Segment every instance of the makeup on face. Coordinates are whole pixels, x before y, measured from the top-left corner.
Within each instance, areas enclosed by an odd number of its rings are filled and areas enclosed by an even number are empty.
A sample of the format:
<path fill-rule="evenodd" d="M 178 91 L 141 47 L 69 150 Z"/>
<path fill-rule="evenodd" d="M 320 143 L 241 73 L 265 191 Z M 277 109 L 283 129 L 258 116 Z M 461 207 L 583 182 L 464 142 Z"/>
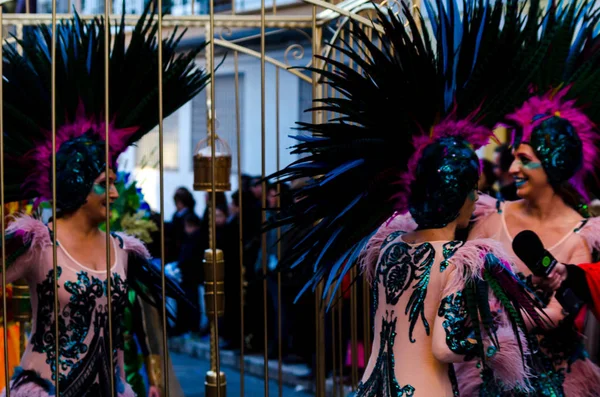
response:
<path fill-rule="evenodd" d="M 98 195 L 105 195 L 106 193 L 106 180 L 103 176 L 102 179 L 101 179 L 94 183 L 92 187 L 92 193 Z M 114 186 L 115 178 L 111 175 L 109 178 L 109 186 L 111 190 Z"/>
<path fill-rule="evenodd" d="M 517 153 L 513 166 L 517 167 L 517 170 L 532 171 L 541 168 L 542 166 L 541 162 L 536 161 L 527 155 L 523 153 Z M 516 175 L 513 172 L 513 177 L 517 188 L 521 187 L 530 179 L 526 176 Z"/>

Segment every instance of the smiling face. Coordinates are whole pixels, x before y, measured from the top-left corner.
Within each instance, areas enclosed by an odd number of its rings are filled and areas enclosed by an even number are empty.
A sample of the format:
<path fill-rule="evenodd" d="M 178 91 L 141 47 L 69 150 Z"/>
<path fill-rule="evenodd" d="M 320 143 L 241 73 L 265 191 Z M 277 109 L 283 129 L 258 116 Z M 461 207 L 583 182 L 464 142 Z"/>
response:
<path fill-rule="evenodd" d="M 515 182 L 517 189 L 517 194 L 522 198 L 529 199 L 540 194 L 550 188 L 548 177 L 539 158 L 535 154 L 531 146 L 527 144 L 521 144 L 514 150 L 515 159 L 512 164 L 509 171 Z"/>
<path fill-rule="evenodd" d="M 94 222 L 100 224 L 106 220 L 107 212 L 106 189 L 106 173 L 104 172 L 95 179 L 92 190 L 89 194 L 86 203 L 77 211 L 82 211 Z M 116 176 L 114 172 L 110 169 L 109 176 L 109 200 L 111 205 L 119 196 L 118 192 L 115 186 Z"/>

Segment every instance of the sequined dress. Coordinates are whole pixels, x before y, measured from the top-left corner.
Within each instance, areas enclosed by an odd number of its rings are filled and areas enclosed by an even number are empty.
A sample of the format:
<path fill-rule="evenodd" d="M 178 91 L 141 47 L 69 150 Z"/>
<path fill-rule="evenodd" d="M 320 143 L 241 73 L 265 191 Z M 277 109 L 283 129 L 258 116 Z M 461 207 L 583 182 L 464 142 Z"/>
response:
<path fill-rule="evenodd" d="M 355 395 L 359 397 L 369 397 L 432 396 L 447 397 L 460 395 L 452 363 L 474 359 L 476 344 L 472 336 L 472 328 L 466 312 L 462 288 L 465 282 L 463 268 L 469 262 L 472 267 L 480 266 L 476 262 L 483 258 L 475 244 L 456 241 L 434 241 L 415 244 L 404 241 L 405 233 L 401 231 L 394 231 L 385 238 L 379 249 L 379 255 L 372 282 L 374 338 L 370 360 Z M 525 369 L 519 366 L 519 353 L 515 352 L 516 344 L 512 343 L 510 333 L 500 329 L 501 344 L 508 357 L 517 358 L 517 365 L 507 366 L 507 382 L 517 382 L 524 377 Z"/>
<path fill-rule="evenodd" d="M 538 396 L 543 397 L 600 397 L 600 368 L 589 359 L 585 347 L 585 338 L 582 333 L 585 316 L 585 310 L 576 318 L 569 318 L 559 323 L 556 328 L 531 338 L 531 350 L 535 352 L 531 363 L 537 376 L 532 376 L 530 381 Z M 560 262 L 576 264 L 592 262 L 592 251 L 597 251 L 600 247 L 600 218 L 582 219 L 574 224 L 569 232 L 552 246 L 546 249 Z M 476 222 L 470 234 L 474 238 L 492 238 L 501 243 L 509 254 L 514 256 L 513 261 L 521 273 L 521 277 L 526 278 L 530 273 L 526 266 L 517 258 L 512 249 L 513 236 L 509 233 L 505 217 L 507 203 L 488 198 L 482 197 L 478 203 L 476 214 Z M 460 372 L 459 379 L 464 378 Z M 463 383 L 471 384 L 470 380 Z"/>
<path fill-rule="evenodd" d="M 92 270 L 79 263 L 57 242 L 57 260 L 59 315 L 59 389 L 61 397 L 98 397 L 111 396 L 110 359 L 114 362 L 114 383 L 117 397 L 131 397 L 135 396 L 130 386 L 125 382 L 123 348 L 123 314 L 127 299 L 126 269 L 130 250 L 143 250 L 143 245 L 132 237 L 114 234 L 111 239 L 116 255 L 111 271 L 112 316 L 112 354 L 110 354 L 106 270 Z M 23 217 L 12 223 L 13 232 L 24 235 L 24 239 L 32 244 L 28 249 L 21 253 L 7 270 L 7 283 L 25 277 L 30 287 L 33 319 L 31 336 L 19 367 L 11 381 L 11 397 L 43 397 L 55 395 L 56 354 L 53 256 L 51 232 L 43 223 L 28 217 Z"/>

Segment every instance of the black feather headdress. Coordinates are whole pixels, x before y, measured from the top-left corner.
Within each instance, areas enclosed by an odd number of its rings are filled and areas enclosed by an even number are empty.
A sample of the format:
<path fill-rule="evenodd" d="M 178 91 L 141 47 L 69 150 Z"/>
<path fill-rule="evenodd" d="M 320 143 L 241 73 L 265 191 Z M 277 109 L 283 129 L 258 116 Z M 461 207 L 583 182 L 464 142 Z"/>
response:
<path fill-rule="evenodd" d="M 465 139 L 475 150 L 493 137 L 492 129 L 501 117 L 527 97 L 530 82 L 546 49 L 537 43 L 539 6 L 536 1 L 531 2 L 526 15 L 518 1 L 492 2 L 482 0 L 464 3 L 461 11 L 457 0 L 424 1 L 429 18 L 414 16 L 406 5 L 400 15 L 378 9 L 376 23 L 381 29 L 371 29 L 369 33 L 356 22 L 349 33 L 354 44 L 331 44 L 351 62 L 315 55 L 324 65 L 308 69 L 320 75 L 339 95 L 320 99 L 311 111 L 330 112 L 336 116 L 323 123 L 298 123 L 303 134 L 295 137 L 299 142 L 292 150 L 302 158 L 270 176 L 282 183 L 304 178 L 310 182 L 295 192 L 295 202 L 266 225 L 266 229 L 285 226 L 290 229 L 283 236 L 289 246 L 280 262 L 281 269 L 302 265 L 313 268 L 313 275 L 305 290 L 325 281 L 324 295 L 339 288 L 343 277 L 356 262 L 359 254 L 378 227 L 397 211 L 406 212 L 415 165 L 424 147 L 435 139 L 449 137 Z"/>

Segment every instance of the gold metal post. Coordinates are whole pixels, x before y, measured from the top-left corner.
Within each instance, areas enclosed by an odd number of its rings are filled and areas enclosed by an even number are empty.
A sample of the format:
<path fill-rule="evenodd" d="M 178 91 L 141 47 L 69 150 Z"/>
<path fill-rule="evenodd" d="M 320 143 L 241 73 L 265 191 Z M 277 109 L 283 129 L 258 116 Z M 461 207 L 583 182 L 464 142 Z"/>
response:
<path fill-rule="evenodd" d="M 167 338 L 167 320 L 166 299 L 165 292 L 166 288 L 165 271 L 165 242 L 164 201 L 164 140 L 163 117 L 163 45 L 162 41 L 163 37 L 162 29 L 163 25 L 162 19 L 163 15 L 162 6 L 162 0 L 157 0 L 158 22 L 157 40 L 158 52 L 158 112 L 159 152 L 159 172 L 160 208 L 160 231 L 161 253 L 161 275 L 163 296 L 162 301 L 163 349 L 164 353 L 163 370 L 163 382 L 166 395 L 168 397 L 170 388 L 169 383 L 169 373 L 168 369 L 169 353 Z"/>
<path fill-rule="evenodd" d="M 261 220 L 263 224 L 266 222 L 266 182 L 264 179 L 266 175 L 266 144 L 265 105 L 265 99 L 266 95 L 265 88 L 266 73 L 265 68 L 265 54 L 266 50 L 265 45 L 265 0 L 261 0 L 261 19 L 260 30 L 261 34 L 260 47 L 261 59 L 260 57 L 261 79 L 261 161 L 262 191 L 261 204 L 262 202 Z M 264 386 L 265 396 L 269 396 L 269 379 L 268 356 L 268 309 L 267 300 L 268 294 L 267 271 L 267 263 L 266 234 L 262 232 L 261 239 L 262 252 L 263 288 L 264 338 Z"/>
<path fill-rule="evenodd" d="M 245 299 L 244 295 L 245 283 L 245 271 L 243 263 L 244 254 L 243 233 L 243 191 L 242 187 L 241 136 L 240 104 L 239 95 L 239 55 L 238 51 L 234 51 L 234 68 L 235 90 L 235 106 L 236 128 L 237 162 L 238 186 L 239 222 L 239 248 L 240 290 L 240 382 L 240 396 L 244 397 L 244 374 L 245 338 L 244 315 Z M 235 0 L 232 0 L 232 15 L 236 14 Z"/>
<path fill-rule="evenodd" d="M 220 251 L 216 249 L 216 225 L 214 217 L 216 209 L 215 161 L 216 151 L 215 138 L 216 134 L 215 121 L 215 91 L 214 42 L 215 38 L 214 29 L 215 25 L 214 12 L 214 0 L 209 0 L 209 23 L 207 36 L 210 40 L 209 47 L 210 53 L 207 58 L 209 65 L 211 77 L 210 90 L 209 135 L 211 147 L 211 180 L 209 221 L 210 229 L 209 242 L 209 250 L 205 251 L 205 274 L 210 271 L 206 267 L 210 258 L 212 266 L 212 286 L 208 283 L 205 284 L 207 298 L 209 293 L 213 293 L 211 324 L 211 370 L 206 374 L 205 387 L 207 396 L 214 396 L 218 397 L 226 395 L 226 381 L 225 374 L 220 371 L 219 337 L 218 326 L 219 309 L 218 302 L 218 280 L 224 280 L 224 270 L 221 276 L 217 270 L 219 265 L 223 269 L 224 263 L 216 261 Z M 211 306 L 208 298 L 206 302 L 207 307 Z M 210 275 L 205 278 L 210 280 Z M 219 286 L 224 287 L 223 282 Z M 206 255 L 210 252 L 209 257 Z"/>
<path fill-rule="evenodd" d="M 357 347 L 358 343 L 357 338 L 358 325 L 357 318 L 357 313 L 358 309 L 357 304 L 357 292 L 356 285 L 352 285 L 351 288 L 350 304 L 351 306 L 350 312 L 351 332 L 351 340 L 352 374 L 352 384 L 353 390 L 357 388 L 358 382 L 358 375 L 357 358 L 358 360 Z M 350 272 L 350 276 L 353 281 L 356 275 L 356 268 L 353 268 Z"/>
<path fill-rule="evenodd" d="M 12 309 L 14 314 L 15 321 L 19 322 L 19 340 L 20 356 L 23 356 L 26 345 L 26 335 L 27 331 L 30 327 L 31 321 L 31 315 L 30 292 L 29 287 L 25 280 L 21 279 L 13 283 Z M 0 124 L 1 122 L 1 116 L 0 118 Z"/>
<path fill-rule="evenodd" d="M 52 31 L 51 54 L 51 118 L 52 140 L 52 194 L 53 198 L 52 203 L 53 235 L 53 264 L 54 286 L 54 303 L 55 337 L 55 390 L 56 396 L 60 396 L 59 379 L 60 381 L 60 347 L 59 310 L 58 283 L 57 246 L 58 229 L 56 216 L 57 212 L 56 201 L 57 196 L 56 185 L 56 89 L 56 47 L 57 21 L 56 14 L 57 0 L 52 0 Z"/>
<path fill-rule="evenodd" d="M 109 14 L 110 16 L 109 4 L 109 0 L 105 0 L 104 15 L 105 24 L 104 37 L 105 42 L 104 49 L 105 85 L 105 90 L 104 94 L 105 98 L 104 104 L 105 122 L 105 182 L 106 214 L 106 269 L 108 316 L 108 332 L 109 350 L 108 355 L 109 359 L 110 377 L 111 395 L 115 397 L 115 372 L 113 352 L 112 325 L 112 296 L 111 289 L 112 285 L 111 264 L 111 247 L 110 224 L 110 180 L 109 176 L 110 168 L 110 148 L 109 143 L 110 135 L 109 131 L 110 117 L 109 89 L 110 83 L 109 58 L 110 28 Z"/>
<path fill-rule="evenodd" d="M 343 343 L 342 330 L 343 302 L 344 304 L 342 292 L 340 289 L 338 292 L 339 299 L 338 302 L 339 307 L 338 308 L 338 327 L 339 331 L 338 336 L 339 348 L 338 355 L 339 353 L 340 373 L 340 379 L 339 377 L 340 385 L 339 389 L 340 393 L 340 397 L 343 397 L 344 393 L 344 367 L 343 354 L 345 350 Z"/>
<path fill-rule="evenodd" d="M 2 264 L 2 303 L 3 307 L 2 318 L 3 327 L 4 347 L 5 379 L 6 391 L 6 396 L 10 397 L 10 385 L 8 350 L 8 341 L 7 316 L 8 318 L 7 303 L 6 276 L 6 256 L 5 233 L 5 213 L 4 190 L 4 155 L 3 124 L 3 80 L 0 83 L 0 208 L 1 216 L 0 225 L 2 232 L 1 242 Z M 0 44 L 3 43 L 3 6 L 0 2 Z M 0 60 L 3 60 L 2 45 L 0 45 Z M 0 76 L 3 75 L 2 62 L 0 62 Z"/>

